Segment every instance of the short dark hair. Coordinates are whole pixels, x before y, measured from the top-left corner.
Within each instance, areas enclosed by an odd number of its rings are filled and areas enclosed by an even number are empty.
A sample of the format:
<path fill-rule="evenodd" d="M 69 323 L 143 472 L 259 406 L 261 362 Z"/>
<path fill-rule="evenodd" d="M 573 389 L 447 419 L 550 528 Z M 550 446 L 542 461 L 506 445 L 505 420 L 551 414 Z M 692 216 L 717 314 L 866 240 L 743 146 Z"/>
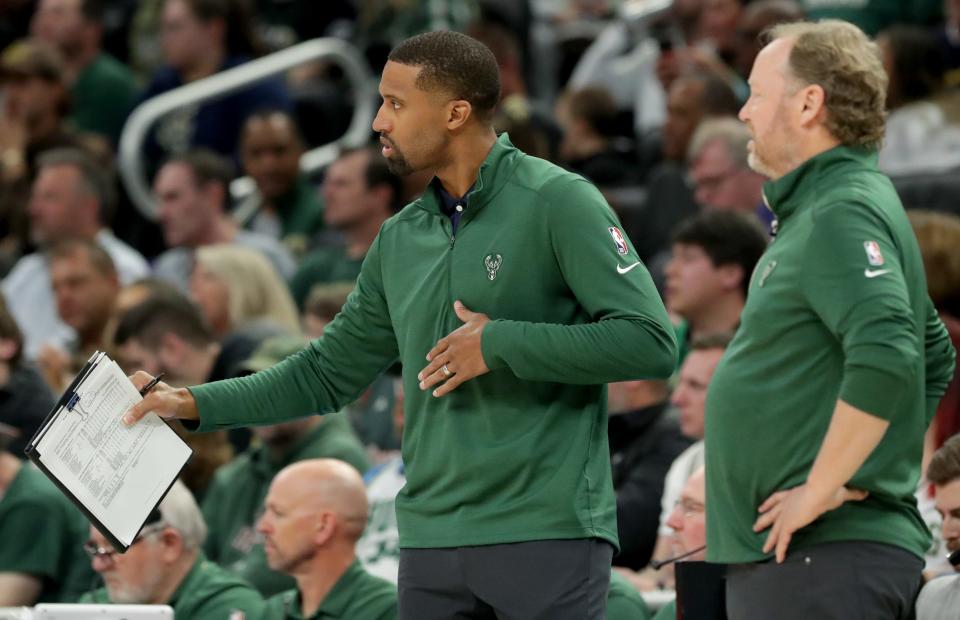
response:
<path fill-rule="evenodd" d="M 887 107 L 892 108 L 930 97 L 942 88 L 944 83 L 945 63 L 935 35 L 920 27 L 904 25 L 895 25 L 880 33 L 879 37 L 888 41 L 892 62 L 892 70 L 889 76 Z"/>
<path fill-rule="evenodd" d="M 132 340 L 138 341 L 145 347 L 152 350 L 158 349 L 166 333 L 173 333 L 196 347 L 206 346 L 216 341 L 215 337 L 199 309 L 187 297 L 171 298 L 164 296 L 152 297 L 132 308 L 119 319 L 114 338 L 115 344 L 121 346 Z"/>
<path fill-rule="evenodd" d="M 116 198 L 112 170 L 104 170 L 103 164 L 99 162 L 91 155 L 82 149 L 74 147 L 64 147 L 47 150 L 37 157 L 37 171 L 52 167 L 67 166 L 75 168 L 78 172 L 83 189 L 97 200 L 99 206 L 98 217 L 102 224 L 108 224 L 112 217 Z"/>
<path fill-rule="evenodd" d="M 690 81 L 702 84 L 701 108 L 705 116 L 735 116 L 739 113 L 740 105 L 733 88 L 727 80 L 713 72 L 706 70 L 695 70 L 681 74 L 677 79 L 676 82 Z"/>
<path fill-rule="evenodd" d="M 78 252 L 85 253 L 93 268 L 101 275 L 115 277 L 117 273 L 115 263 L 107 251 L 99 244 L 92 240 L 73 238 L 56 243 L 47 252 L 48 259 L 51 261 L 59 259 L 74 260 Z"/>
<path fill-rule="evenodd" d="M 565 97 L 567 108 L 570 116 L 584 121 L 595 131 L 602 136 L 615 136 L 618 111 L 614 98 L 606 88 L 598 86 L 591 86 L 567 92 Z"/>
<path fill-rule="evenodd" d="M 942 486 L 960 478 L 960 433 L 949 438 L 944 443 L 932 456 L 927 468 L 927 478 L 931 483 Z"/>
<path fill-rule="evenodd" d="M 82 0 L 80 8 L 82 16 L 87 20 L 102 25 L 106 14 L 106 4 L 105 0 Z"/>
<path fill-rule="evenodd" d="M 464 34 L 450 31 L 438 31 L 420 34 L 401 42 L 389 54 L 388 61 L 406 65 L 421 67 L 415 84 L 423 91 L 442 90 L 469 102 L 480 121 L 489 122 L 500 98 L 501 88 L 498 65 L 493 53 L 487 46 Z"/>
<path fill-rule="evenodd" d="M 263 108 L 259 109 L 247 116 L 243 123 L 240 133 L 241 137 L 245 134 L 250 124 L 255 121 L 268 121 L 275 116 L 280 116 L 289 122 L 294 139 L 302 146 L 306 144 L 297 121 L 293 114 L 289 110 L 273 107 L 275 108 Z"/>
<path fill-rule="evenodd" d="M 229 190 L 230 184 L 235 177 L 235 170 L 233 164 L 227 159 L 209 149 L 200 148 L 190 150 L 184 153 L 171 156 L 164 162 L 164 166 L 172 164 L 182 164 L 190 169 L 196 186 L 201 187 L 214 183 L 222 185 L 224 190 L 224 210 L 228 209 L 230 201 L 230 194 Z"/>
<path fill-rule="evenodd" d="M 746 298 L 751 273 L 768 245 L 768 236 L 755 217 L 731 211 L 719 211 L 709 210 L 695 215 L 681 223 L 677 228 L 672 238 L 672 243 L 698 246 L 705 252 L 714 266 L 718 267 L 731 264 L 740 266 L 742 270 L 741 290 Z"/>

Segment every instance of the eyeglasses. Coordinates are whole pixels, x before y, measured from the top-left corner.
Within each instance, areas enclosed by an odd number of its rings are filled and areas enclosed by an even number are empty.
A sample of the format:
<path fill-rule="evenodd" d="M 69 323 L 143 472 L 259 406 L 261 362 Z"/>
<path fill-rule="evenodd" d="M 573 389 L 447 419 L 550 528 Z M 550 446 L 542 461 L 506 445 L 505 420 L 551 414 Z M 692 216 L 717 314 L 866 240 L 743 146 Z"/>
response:
<path fill-rule="evenodd" d="M 684 517 L 688 518 L 702 514 L 705 512 L 705 507 L 702 503 L 690 500 L 681 500 L 676 503 L 676 505 L 680 510 Z"/>
<path fill-rule="evenodd" d="M 83 544 L 83 550 L 92 560 L 98 558 L 113 562 L 114 556 L 119 553 L 111 548 L 98 547 L 91 539 Z M 128 549 L 142 541 L 147 537 L 151 535 L 159 532 L 166 528 L 166 524 L 161 522 L 145 527 L 131 543 L 128 547 Z"/>

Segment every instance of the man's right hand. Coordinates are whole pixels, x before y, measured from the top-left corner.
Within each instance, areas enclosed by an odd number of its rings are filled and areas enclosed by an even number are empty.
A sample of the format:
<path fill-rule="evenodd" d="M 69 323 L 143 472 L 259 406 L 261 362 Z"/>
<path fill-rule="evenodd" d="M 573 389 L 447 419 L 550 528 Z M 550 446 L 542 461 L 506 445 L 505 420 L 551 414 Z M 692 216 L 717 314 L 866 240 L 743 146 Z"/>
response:
<path fill-rule="evenodd" d="M 160 382 L 122 417 L 122 422 L 127 426 L 131 426 L 152 411 L 162 418 L 199 421 L 199 415 L 195 401 L 191 393 L 185 388 L 174 388 L 162 382 Z M 145 372 L 139 371 L 129 378 L 138 391 L 152 381 L 153 377 Z"/>

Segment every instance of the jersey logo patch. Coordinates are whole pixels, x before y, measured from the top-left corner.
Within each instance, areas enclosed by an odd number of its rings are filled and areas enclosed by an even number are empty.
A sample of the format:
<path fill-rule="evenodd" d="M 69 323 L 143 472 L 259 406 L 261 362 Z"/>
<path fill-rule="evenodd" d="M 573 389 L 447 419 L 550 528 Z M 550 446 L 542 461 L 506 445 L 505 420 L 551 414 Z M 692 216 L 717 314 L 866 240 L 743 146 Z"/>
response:
<path fill-rule="evenodd" d="M 628 248 L 624 237 L 620 230 L 616 227 L 609 227 L 608 230 L 617 248 L 618 254 L 623 255 L 628 254 Z"/>
<path fill-rule="evenodd" d="M 502 255 L 498 254 L 489 254 L 484 259 L 484 265 L 486 269 L 488 280 L 494 281 L 501 266 L 503 261 Z"/>
<path fill-rule="evenodd" d="M 879 266 L 884 265 L 884 258 L 881 252 L 879 244 L 875 241 L 865 241 L 864 246 L 868 259 L 868 263 L 872 266 Z"/>

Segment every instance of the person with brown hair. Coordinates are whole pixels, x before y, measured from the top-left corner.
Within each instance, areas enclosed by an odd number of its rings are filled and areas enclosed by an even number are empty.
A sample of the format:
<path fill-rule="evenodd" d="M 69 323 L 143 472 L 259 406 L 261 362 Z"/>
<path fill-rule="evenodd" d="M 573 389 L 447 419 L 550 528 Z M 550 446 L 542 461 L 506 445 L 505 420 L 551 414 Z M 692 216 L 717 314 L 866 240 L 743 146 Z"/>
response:
<path fill-rule="evenodd" d="M 941 534 L 955 571 L 960 571 L 960 433 L 947 440 L 931 459 L 926 471 L 927 477 L 934 486 L 935 492 L 935 505 L 942 518 Z M 955 575 L 933 579 L 921 591 L 917 601 L 917 620 L 934 620 L 950 617 L 960 608 L 960 575 Z"/>
<path fill-rule="evenodd" d="M 753 272 L 740 326 L 711 382 L 706 404 L 707 537 L 708 561 L 727 564 L 726 609 L 732 618 L 911 618 L 930 535 L 917 509 L 915 498 L 925 429 L 953 374 L 955 352 L 927 293 L 920 250 L 894 187 L 877 169 L 877 147 L 883 137 L 887 80 L 876 45 L 854 26 L 843 21 L 784 24 L 773 29 L 750 74 L 751 96 L 739 114 L 751 133 L 749 164 L 769 178 L 763 194 L 778 220 L 778 233 Z"/>

